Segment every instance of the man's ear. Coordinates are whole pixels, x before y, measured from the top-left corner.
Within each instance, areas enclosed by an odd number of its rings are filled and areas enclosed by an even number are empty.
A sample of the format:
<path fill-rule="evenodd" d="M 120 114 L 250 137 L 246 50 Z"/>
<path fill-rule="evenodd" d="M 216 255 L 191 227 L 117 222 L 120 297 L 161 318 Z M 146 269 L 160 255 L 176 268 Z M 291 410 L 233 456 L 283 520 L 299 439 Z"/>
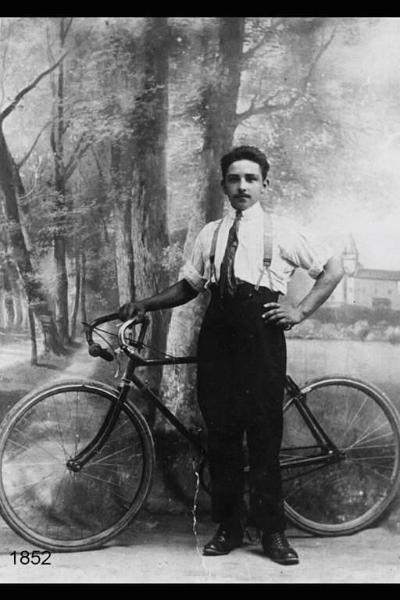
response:
<path fill-rule="evenodd" d="M 264 187 L 268 187 L 270 184 L 270 182 L 268 178 L 266 178 L 263 183 Z"/>
<path fill-rule="evenodd" d="M 221 186 L 223 190 L 224 193 L 227 194 L 226 188 L 225 181 L 223 178 L 221 181 Z"/>

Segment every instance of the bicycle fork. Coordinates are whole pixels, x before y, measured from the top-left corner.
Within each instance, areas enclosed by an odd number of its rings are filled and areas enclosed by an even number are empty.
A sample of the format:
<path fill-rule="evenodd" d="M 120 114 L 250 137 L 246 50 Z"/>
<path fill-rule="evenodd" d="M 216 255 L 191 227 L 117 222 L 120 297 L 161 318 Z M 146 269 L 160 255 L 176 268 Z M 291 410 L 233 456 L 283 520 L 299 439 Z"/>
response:
<path fill-rule="evenodd" d="M 74 457 L 68 460 L 66 464 L 67 468 L 74 472 L 79 472 L 86 463 L 96 454 L 101 450 L 113 429 L 118 419 L 121 410 L 130 390 L 130 377 L 135 369 L 135 365 L 130 363 L 134 361 L 129 361 L 119 387 L 119 395 L 116 401 L 110 408 L 106 414 L 105 418 L 96 435 L 88 445 L 84 448 Z"/>

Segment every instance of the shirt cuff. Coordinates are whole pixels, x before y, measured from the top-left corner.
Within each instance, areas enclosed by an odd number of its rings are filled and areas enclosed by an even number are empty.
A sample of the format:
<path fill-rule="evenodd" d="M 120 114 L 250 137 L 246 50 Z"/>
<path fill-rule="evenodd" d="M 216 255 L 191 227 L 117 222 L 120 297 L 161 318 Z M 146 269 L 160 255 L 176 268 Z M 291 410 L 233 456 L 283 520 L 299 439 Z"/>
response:
<path fill-rule="evenodd" d="M 195 290 L 199 292 L 203 291 L 206 281 L 198 272 L 190 262 L 188 262 L 183 266 L 181 274 L 182 276 Z"/>
<path fill-rule="evenodd" d="M 322 264 L 323 263 L 314 263 L 308 271 L 309 276 L 314 279 L 318 279 L 317 278 L 323 271 L 326 263 Z"/>

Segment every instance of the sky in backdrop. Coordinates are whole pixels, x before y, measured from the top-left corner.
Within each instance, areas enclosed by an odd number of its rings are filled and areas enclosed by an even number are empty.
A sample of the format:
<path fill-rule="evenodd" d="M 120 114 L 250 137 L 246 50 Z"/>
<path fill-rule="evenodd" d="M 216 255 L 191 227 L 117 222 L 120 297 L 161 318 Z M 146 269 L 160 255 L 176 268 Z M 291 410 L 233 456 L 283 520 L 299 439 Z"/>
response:
<path fill-rule="evenodd" d="M 343 111 L 343 126 L 347 127 L 352 122 L 361 129 L 364 125 L 368 130 L 368 136 L 360 135 L 358 147 L 354 150 L 354 170 L 359 169 L 361 180 L 369 170 L 371 180 L 387 186 L 389 198 L 382 198 L 378 192 L 371 202 L 371 197 L 363 203 L 362 184 L 359 197 L 350 196 L 335 196 L 334 190 L 321 191 L 323 209 L 320 216 L 320 222 L 329 222 L 332 230 L 353 232 L 359 251 L 361 263 L 366 267 L 400 270 L 400 67 L 400 18 L 387 17 L 378 19 L 372 28 L 366 19 L 360 18 L 361 34 L 357 44 L 351 45 L 336 45 L 334 51 L 328 54 L 324 65 L 339 83 L 352 82 L 361 92 L 361 97 L 356 98 L 353 106 L 349 104 Z M 333 109 L 338 115 L 337 107 L 327 107 L 327 115 Z M 326 196 L 331 197 L 331 202 L 326 202 Z"/>

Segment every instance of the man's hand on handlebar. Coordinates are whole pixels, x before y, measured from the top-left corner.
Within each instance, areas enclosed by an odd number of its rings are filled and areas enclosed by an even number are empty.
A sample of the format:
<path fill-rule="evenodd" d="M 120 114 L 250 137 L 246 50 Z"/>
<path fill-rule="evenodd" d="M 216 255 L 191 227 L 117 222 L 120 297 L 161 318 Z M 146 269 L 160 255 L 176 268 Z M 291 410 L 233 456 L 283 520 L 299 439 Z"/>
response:
<path fill-rule="evenodd" d="M 137 301 L 135 302 L 130 302 L 123 305 L 119 308 L 118 312 L 118 316 L 121 321 L 125 321 L 133 317 L 143 318 L 146 312 L 146 308 L 144 302 Z"/>

